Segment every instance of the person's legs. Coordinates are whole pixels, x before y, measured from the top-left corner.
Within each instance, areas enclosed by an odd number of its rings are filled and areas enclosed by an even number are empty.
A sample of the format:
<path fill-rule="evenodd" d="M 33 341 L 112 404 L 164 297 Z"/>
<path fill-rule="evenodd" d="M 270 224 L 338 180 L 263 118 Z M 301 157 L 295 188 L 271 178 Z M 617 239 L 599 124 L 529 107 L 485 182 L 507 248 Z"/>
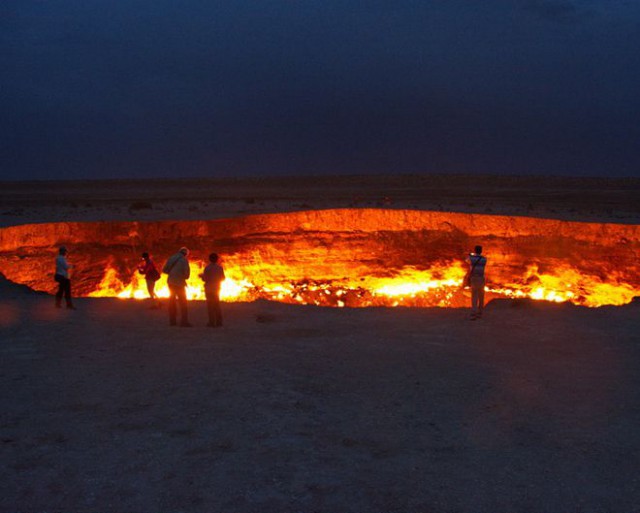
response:
<path fill-rule="evenodd" d="M 146 280 L 147 289 L 150 299 L 152 303 L 151 309 L 157 309 L 161 308 L 161 304 L 157 297 L 155 293 L 155 288 L 156 280 Z"/>
<path fill-rule="evenodd" d="M 208 318 L 208 326 L 215 326 L 215 314 L 213 304 L 213 296 L 212 292 L 205 290 L 207 308 Z"/>
<path fill-rule="evenodd" d="M 472 297 L 471 295 L 471 314 L 472 320 L 481 316 L 484 304 L 484 278 L 472 277 L 470 281 Z"/>
<path fill-rule="evenodd" d="M 479 296 L 478 292 L 478 288 L 472 282 L 471 287 L 471 317 L 473 318 L 477 316 L 478 308 L 478 300 Z"/>
<path fill-rule="evenodd" d="M 221 312 L 220 303 L 219 292 L 212 295 L 212 303 L 214 322 L 214 326 L 222 326 L 222 316 Z"/>
<path fill-rule="evenodd" d="M 64 290 L 64 294 L 66 305 L 67 308 L 72 309 L 73 307 L 71 296 L 71 283 L 69 279 L 65 278 L 63 278 Z"/>
<path fill-rule="evenodd" d="M 155 300 L 156 296 L 155 295 L 155 281 L 151 280 L 146 280 L 147 290 L 150 297 L 150 299 Z"/>
<path fill-rule="evenodd" d="M 177 312 L 176 297 L 178 293 L 177 290 L 170 286 L 169 287 L 170 294 L 169 297 L 169 308 L 168 306 L 170 321 L 170 325 L 177 325 Z"/>
<path fill-rule="evenodd" d="M 214 289 L 205 289 L 206 298 L 207 304 L 208 318 L 209 318 L 208 326 L 215 327 L 222 326 L 222 319 L 220 307 L 219 295 L 219 291 Z"/>
<path fill-rule="evenodd" d="M 186 287 L 180 287 L 176 289 L 176 293 L 180 307 L 181 321 L 181 326 L 190 326 L 188 319 L 188 307 L 186 293 Z"/>
<path fill-rule="evenodd" d="M 55 279 L 58 284 L 58 290 L 55 296 L 55 304 L 57 308 L 61 308 L 61 303 L 64 292 L 64 285 L 61 277 L 57 275 L 56 274 Z"/>

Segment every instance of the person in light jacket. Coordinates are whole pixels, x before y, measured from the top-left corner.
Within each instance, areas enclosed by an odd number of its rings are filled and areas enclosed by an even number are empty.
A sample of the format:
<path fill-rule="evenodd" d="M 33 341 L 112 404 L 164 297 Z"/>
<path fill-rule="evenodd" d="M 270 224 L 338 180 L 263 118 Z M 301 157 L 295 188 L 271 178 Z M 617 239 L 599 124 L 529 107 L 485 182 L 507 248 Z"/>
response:
<path fill-rule="evenodd" d="M 190 266 L 188 260 L 189 251 L 185 246 L 175 254 L 168 259 L 163 268 L 163 273 L 168 275 L 167 282 L 170 294 L 169 299 L 169 307 L 170 325 L 174 327 L 177 323 L 177 307 L 176 302 L 179 304 L 181 320 L 180 327 L 192 327 L 188 320 L 188 315 L 186 291 L 186 282 L 190 276 Z"/>
<path fill-rule="evenodd" d="M 483 246 L 475 246 L 473 253 L 470 253 L 467 260 L 470 267 L 469 272 L 469 284 L 471 288 L 471 320 L 476 320 L 481 318 L 483 313 L 484 303 L 485 275 L 485 267 L 487 263 L 487 258 L 482 255 Z"/>
<path fill-rule="evenodd" d="M 58 290 L 55 297 L 55 305 L 57 308 L 61 308 L 62 297 L 64 296 L 67 309 L 76 309 L 73 305 L 71 295 L 71 283 L 68 272 L 73 266 L 67 262 L 66 257 L 68 253 L 67 249 L 64 245 L 59 248 L 59 253 L 56 259 L 56 266 L 54 278 L 58 285 Z"/>

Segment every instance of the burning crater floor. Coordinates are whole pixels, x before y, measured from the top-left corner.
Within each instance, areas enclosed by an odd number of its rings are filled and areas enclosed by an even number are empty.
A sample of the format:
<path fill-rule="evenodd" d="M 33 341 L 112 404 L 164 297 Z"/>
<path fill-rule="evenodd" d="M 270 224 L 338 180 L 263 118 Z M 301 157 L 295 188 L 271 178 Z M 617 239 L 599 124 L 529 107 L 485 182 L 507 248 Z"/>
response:
<path fill-rule="evenodd" d="M 73 281 L 74 293 L 78 296 L 143 298 L 146 294 L 143 280 L 135 272 L 141 252 L 150 251 L 159 266 L 183 244 L 191 248 L 192 276 L 188 288 L 191 299 L 202 299 L 203 293 L 198 275 L 211 251 L 221 254 L 227 277 L 222 294 L 225 301 L 249 301 L 265 299 L 289 303 L 355 307 L 380 306 L 465 306 L 468 301 L 460 286 L 465 270 L 464 257 L 475 244 L 483 245 L 489 259 L 487 297 L 524 297 L 568 302 L 589 307 L 626 304 L 640 294 L 640 227 L 636 225 L 573 222 L 525 217 L 383 209 L 332 209 L 195 221 L 105 222 L 72 222 L 23 225 L 0 229 L 0 271 L 10 280 L 44 292 L 53 292 L 52 265 L 59 244 L 70 247 L 70 262 L 74 264 Z M 165 292 L 164 277 L 158 284 L 161 297 Z"/>

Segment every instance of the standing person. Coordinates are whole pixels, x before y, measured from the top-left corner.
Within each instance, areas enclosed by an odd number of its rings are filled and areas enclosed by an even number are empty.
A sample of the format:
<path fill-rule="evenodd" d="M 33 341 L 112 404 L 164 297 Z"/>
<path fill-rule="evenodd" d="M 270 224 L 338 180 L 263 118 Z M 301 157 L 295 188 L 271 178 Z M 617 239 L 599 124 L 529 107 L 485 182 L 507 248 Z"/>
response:
<path fill-rule="evenodd" d="M 485 268 L 487 261 L 486 257 L 482 256 L 482 246 L 475 246 L 474 252 L 469 254 L 468 260 L 470 267 L 468 275 L 468 282 L 471 288 L 471 320 L 475 320 L 481 318 L 483 313 L 484 303 L 485 273 Z"/>
<path fill-rule="evenodd" d="M 156 282 L 161 276 L 148 252 L 144 252 L 142 255 L 142 261 L 138 267 L 140 274 L 144 275 L 150 299 L 156 303 L 150 308 L 160 308 L 160 302 L 155 300 L 157 299 L 155 292 L 155 286 Z"/>
<path fill-rule="evenodd" d="M 181 320 L 180 327 L 192 327 L 188 320 L 186 289 L 186 281 L 190 276 L 190 266 L 187 258 L 189 251 L 185 246 L 175 254 L 168 259 L 163 268 L 162 272 L 168 275 L 167 282 L 170 294 L 169 299 L 169 307 L 170 325 L 174 327 L 177 323 L 177 312 L 176 299 L 180 307 Z"/>
<path fill-rule="evenodd" d="M 55 306 L 60 309 L 63 295 L 65 299 L 67 309 L 77 309 L 72 305 L 71 292 L 71 283 L 68 272 L 73 266 L 67 262 L 66 257 L 68 253 L 67 249 L 64 245 L 59 248 L 59 253 L 56 259 L 56 268 L 54 278 L 59 285 L 55 298 Z"/>
<path fill-rule="evenodd" d="M 220 292 L 221 284 L 225 279 L 225 275 L 222 266 L 218 264 L 219 256 L 215 253 L 210 253 L 209 258 L 210 263 L 206 267 L 200 276 L 204 282 L 209 321 L 207 326 L 212 327 L 218 327 L 222 326 L 222 318 L 220 306 Z"/>

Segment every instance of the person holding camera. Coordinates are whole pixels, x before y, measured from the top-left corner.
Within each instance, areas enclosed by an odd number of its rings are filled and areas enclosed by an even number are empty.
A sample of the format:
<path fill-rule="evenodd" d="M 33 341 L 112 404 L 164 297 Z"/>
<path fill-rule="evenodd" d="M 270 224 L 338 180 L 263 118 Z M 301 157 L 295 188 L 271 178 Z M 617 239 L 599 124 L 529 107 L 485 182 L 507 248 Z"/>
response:
<path fill-rule="evenodd" d="M 482 253 L 483 247 L 478 245 L 474 247 L 474 252 L 469 254 L 467 261 L 470 267 L 467 277 L 467 282 L 471 290 L 471 320 L 476 320 L 481 318 L 483 313 L 484 303 L 485 275 L 485 270 L 487 259 Z"/>
<path fill-rule="evenodd" d="M 67 262 L 67 256 L 68 252 L 66 246 L 61 246 L 59 249 L 59 253 L 56 259 L 56 267 L 54 276 L 54 280 L 58 283 L 58 290 L 55 296 L 55 304 L 56 308 L 61 308 L 62 299 L 64 295 L 67 309 L 75 310 L 71 296 L 71 282 L 69 276 L 69 271 L 73 266 Z"/>

